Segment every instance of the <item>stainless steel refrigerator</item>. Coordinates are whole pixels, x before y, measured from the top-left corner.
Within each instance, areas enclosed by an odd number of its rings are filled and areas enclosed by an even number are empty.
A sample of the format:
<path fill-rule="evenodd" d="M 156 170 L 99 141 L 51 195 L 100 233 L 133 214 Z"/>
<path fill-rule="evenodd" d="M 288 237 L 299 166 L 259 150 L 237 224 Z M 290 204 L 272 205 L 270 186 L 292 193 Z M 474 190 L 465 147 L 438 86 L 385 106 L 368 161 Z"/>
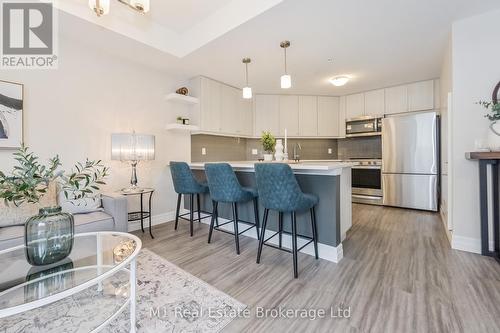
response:
<path fill-rule="evenodd" d="M 395 115 L 383 119 L 382 130 L 382 155 L 383 159 L 382 174 L 383 204 L 389 206 L 435 211 L 439 209 L 439 116 L 434 112 L 424 112 L 422 113 Z"/>

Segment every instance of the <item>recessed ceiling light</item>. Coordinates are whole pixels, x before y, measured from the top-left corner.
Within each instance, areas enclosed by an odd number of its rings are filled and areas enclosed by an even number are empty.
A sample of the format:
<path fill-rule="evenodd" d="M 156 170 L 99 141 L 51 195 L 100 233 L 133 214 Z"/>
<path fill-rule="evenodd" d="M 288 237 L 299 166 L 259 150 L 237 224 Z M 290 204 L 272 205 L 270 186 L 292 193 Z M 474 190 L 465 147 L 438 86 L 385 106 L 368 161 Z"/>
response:
<path fill-rule="evenodd" d="M 347 76 L 339 76 L 332 78 L 328 81 L 335 86 L 339 87 L 344 85 L 351 79 Z"/>

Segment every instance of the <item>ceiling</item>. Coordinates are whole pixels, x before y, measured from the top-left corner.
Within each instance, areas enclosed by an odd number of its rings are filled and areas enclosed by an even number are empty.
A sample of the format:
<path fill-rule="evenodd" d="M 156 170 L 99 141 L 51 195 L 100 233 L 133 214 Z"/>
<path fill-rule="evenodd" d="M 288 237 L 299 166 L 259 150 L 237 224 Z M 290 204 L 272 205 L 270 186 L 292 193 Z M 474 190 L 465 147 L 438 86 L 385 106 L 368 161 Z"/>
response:
<path fill-rule="evenodd" d="M 450 36 L 452 21 L 500 8 L 500 0 L 376 0 L 256 0 L 252 1 L 232 0 L 151 0 L 151 13 L 142 16 L 114 2 L 110 15 L 97 19 L 86 5 L 86 0 L 59 0 L 59 8 L 81 18 L 118 33 L 111 49 L 106 44 L 101 45 L 106 51 L 182 77 L 204 75 L 238 87 L 244 85 L 244 69 L 241 59 L 247 56 L 253 58 L 249 70 L 251 85 L 256 93 L 277 93 L 341 95 L 409 82 L 439 77 L 442 59 Z M 286 38 L 293 42 L 288 52 L 288 67 L 293 80 L 293 88 L 284 92 L 279 86 L 279 78 L 283 71 L 283 53 L 278 44 Z M 93 32 L 82 37 L 99 46 L 97 34 L 104 34 L 103 30 L 89 28 L 88 24 L 77 23 L 74 19 L 65 18 L 60 25 L 74 25 Z M 344 74 L 352 76 L 352 80 L 345 87 L 335 87 L 327 82 L 330 77 Z"/>

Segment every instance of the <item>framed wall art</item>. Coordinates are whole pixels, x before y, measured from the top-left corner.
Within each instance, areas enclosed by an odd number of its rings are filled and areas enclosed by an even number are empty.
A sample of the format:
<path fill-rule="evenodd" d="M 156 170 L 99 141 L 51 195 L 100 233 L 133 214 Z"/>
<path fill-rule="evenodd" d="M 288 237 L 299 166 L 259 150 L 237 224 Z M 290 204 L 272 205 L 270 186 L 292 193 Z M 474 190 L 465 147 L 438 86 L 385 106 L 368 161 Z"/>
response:
<path fill-rule="evenodd" d="M 0 80 L 0 149 L 15 149 L 20 147 L 23 141 L 23 110 L 24 88 L 22 84 Z"/>

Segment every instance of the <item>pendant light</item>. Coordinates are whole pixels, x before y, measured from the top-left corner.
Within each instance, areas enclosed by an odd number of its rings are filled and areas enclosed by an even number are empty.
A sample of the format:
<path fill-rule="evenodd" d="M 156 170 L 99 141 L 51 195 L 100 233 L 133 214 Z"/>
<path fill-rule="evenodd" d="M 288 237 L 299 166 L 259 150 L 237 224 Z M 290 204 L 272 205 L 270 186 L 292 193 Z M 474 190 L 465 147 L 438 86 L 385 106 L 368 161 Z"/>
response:
<path fill-rule="evenodd" d="M 248 64 L 251 63 L 251 59 L 249 58 L 243 58 L 242 61 L 245 65 L 245 74 L 246 84 L 244 88 L 243 89 L 243 98 L 246 99 L 251 99 L 252 97 L 252 89 L 253 88 L 249 87 L 248 80 Z"/>
<path fill-rule="evenodd" d="M 284 75 L 281 76 L 281 88 L 283 89 L 287 89 L 291 88 L 292 83 L 291 81 L 291 77 L 292 76 L 288 75 L 287 68 L 287 48 L 291 45 L 290 41 L 287 40 L 280 43 L 280 47 L 284 49 L 284 59 L 285 71 Z"/>

